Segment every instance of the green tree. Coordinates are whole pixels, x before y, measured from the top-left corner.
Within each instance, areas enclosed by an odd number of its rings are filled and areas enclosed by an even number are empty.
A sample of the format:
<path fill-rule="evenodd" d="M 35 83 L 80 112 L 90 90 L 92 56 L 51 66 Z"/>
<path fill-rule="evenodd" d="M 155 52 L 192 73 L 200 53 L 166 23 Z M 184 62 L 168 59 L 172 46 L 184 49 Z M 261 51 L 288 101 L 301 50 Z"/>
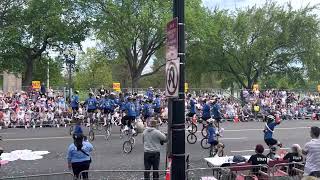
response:
<path fill-rule="evenodd" d="M 49 63 L 49 74 L 50 86 L 53 87 L 58 86 L 62 86 L 64 82 L 64 79 L 62 73 L 63 65 L 61 60 L 57 59 L 56 60 L 49 58 L 42 57 L 42 60 L 36 61 L 33 68 L 33 80 L 38 80 L 42 82 L 47 82 L 47 75 L 48 61 Z"/>
<path fill-rule="evenodd" d="M 34 62 L 41 60 L 41 56 L 45 51 L 52 50 L 60 50 L 63 46 L 74 45 L 78 45 L 85 39 L 89 26 L 87 22 L 81 14 L 81 9 L 72 1 L 62 0 L 29 0 L 19 4 L 20 11 L 15 11 L 14 16 L 20 17 L 11 22 L 13 23 L 7 28 L 14 31 L 6 31 L 5 38 L 8 42 L 5 46 L 6 56 L 0 60 L 5 61 L 9 61 L 14 66 L 19 66 L 21 64 L 19 71 L 23 72 L 23 85 L 26 86 L 30 85 L 33 75 Z"/>
<path fill-rule="evenodd" d="M 77 63 L 77 71 L 75 75 L 74 80 L 75 88 L 78 89 L 87 89 L 95 87 L 97 88 L 102 86 L 107 87 L 111 87 L 112 83 L 112 75 L 111 66 L 109 62 L 104 55 L 99 52 L 95 49 L 88 49 L 86 53 L 81 56 L 80 57 L 78 62 Z"/>
<path fill-rule="evenodd" d="M 93 19 L 95 19 L 95 25 L 97 38 L 102 41 L 106 47 L 113 50 L 116 54 L 119 57 L 126 60 L 131 78 L 132 86 L 134 88 L 138 86 L 138 82 L 141 77 L 151 75 L 161 68 L 164 64 L 157 68 L 153 72 L 142 74 L 145 68 L 152 58 L 157 50 L 163 46 L 165 39 L 165 34 L 164 29 L 166 24 L 170 18 L 171 14 L 171 1 L 167 0 L 160 1 L 146 0 L 138 0 L 134 1 L 130 0 L 117 1 L 111 0 L 93 0 L 97 3 L 89 7 L 97 7 L 94 11 L 96 15 Z M 91 13 L 94 10 L 90 9 Z"/>
<path fill-rule="evenodd" d="M 279 6 L 274 3 L 266 3 L 262 8 L 254 7 L 243 10 L 238 10 L 234 13 L 230 13 L 217 10 L 211 14 L 211 24 L 214 24 L 211 36 L 206 36 L 199 44 L 198 50 L 196 51 L 199 55 L 194 58 L 189 59 L 194 67 L 196 63 L 203 72 L 216 72 L 229 75 L 228 80 L 233 79 L 242 87 L 250 88 L 251 89 L 254 83 L 258 82 L 261 77 L 268 77 L 276 73 L 284 73 L 297 70 L 300 72 L 315 72 L 315 69 L 319 69 L 319 65 L 315 63 L 319 56 L 319 22 L 313 11 L 316 7 L 308 7 L 297 10 L 293 10 L 290 4 L 287 6 Z"/>

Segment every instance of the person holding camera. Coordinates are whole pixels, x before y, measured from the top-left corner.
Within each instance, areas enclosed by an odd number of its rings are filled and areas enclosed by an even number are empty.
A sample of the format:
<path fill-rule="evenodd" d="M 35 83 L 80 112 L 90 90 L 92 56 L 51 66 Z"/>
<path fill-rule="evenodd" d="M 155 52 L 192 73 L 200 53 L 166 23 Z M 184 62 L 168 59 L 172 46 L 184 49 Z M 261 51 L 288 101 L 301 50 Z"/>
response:
<path fill-rule="evenodd" d="M 154 171 L 155 171 L 159 170 L 160 158 L 160 151 L 161 145 L 163 145 L 167 140 L 167 138 L 165 134 L 160 131 L 156 128 L 158 123 L 156 120 L 152 119 L 150 122 L 150 127 L 146 128 L 143 133 L 144 156 L 144 162 L 145 170 L 151 170 L 151 166 L 152 167 Z M 159 179 L 159 172 L 154 172 L 153 173 L 153 179 Z M 150 179 L 150 173 L 145 171 L 144 176 L 146 180 Z"/>

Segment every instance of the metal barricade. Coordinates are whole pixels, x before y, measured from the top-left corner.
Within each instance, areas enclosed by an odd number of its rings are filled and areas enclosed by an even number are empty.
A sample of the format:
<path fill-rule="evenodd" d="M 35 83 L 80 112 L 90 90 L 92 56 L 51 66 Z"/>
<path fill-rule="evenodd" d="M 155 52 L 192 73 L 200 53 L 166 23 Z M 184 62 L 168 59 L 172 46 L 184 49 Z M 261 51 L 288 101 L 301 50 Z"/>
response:
<path fill-rule="evenodd" d="M 32 175 L 24 176 L 6 177 L 1 177 L 0 180 L 74 180 L 74 177 L 72 173 L 68 172 L 64 173 L 56 173 L 46 174 Z"/>
<path fill-rule="evenodd" d="M 244 164 L 242 165 L 232 165 L 227 167 L 205 168 L 188 169 L 186 172 L 186 176 L 188 180 L 231 180 L 240 179 L 244 178 L 248 176 L 253 177 L 259 177 L 259 180 L 268 180 L 271 178 L 270 177 L 267 166 L 259 165 L 252 165 Z"/>
<path fill-rule="evenodd" d="M 82 171 L 79 178 L 82 180 L 128 180 L 128 179 L 133 180 L 141 180 L 145 179 L 144 177 L 144 173 L 149 173 L 150 179 L 152 179 L 154 173 L 158 173 L 159 175 L 159 179 L 165 179 L 167 171 L 165 170 L 89 170 L 87 171 Z"/>
<path fill-rule="evenodd" d="M 290 179 L 294 180 L 294 179 L 298 180 L 302 179 L 303 175 L 303 169 L 304 165 L 299 163 L 281 163 L 275 165 L 271 168 L 270 169 L 270 174 L 273 180 L 284 179 Z"/>

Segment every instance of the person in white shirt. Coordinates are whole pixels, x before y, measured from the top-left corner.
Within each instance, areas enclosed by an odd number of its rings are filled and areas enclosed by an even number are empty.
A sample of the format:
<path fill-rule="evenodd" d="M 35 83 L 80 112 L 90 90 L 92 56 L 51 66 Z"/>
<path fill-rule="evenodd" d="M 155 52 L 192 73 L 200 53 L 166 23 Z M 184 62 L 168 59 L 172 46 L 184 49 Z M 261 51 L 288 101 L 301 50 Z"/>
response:
<path fill-rule="evenodd" d="M 320 133 L 320 128 L 315 126 L 313 126 L 312 128 L 311 126 L 310 134 L 311 138 L 312 138 L 310 142 L 306 143 L 305 147 L 303 151 L 303 154 L 306 155 L 306 162 L 304 171 L 304 175 L 307 176 L 311 176 L 320 178 L 320 141 L 319 137 Z"/>

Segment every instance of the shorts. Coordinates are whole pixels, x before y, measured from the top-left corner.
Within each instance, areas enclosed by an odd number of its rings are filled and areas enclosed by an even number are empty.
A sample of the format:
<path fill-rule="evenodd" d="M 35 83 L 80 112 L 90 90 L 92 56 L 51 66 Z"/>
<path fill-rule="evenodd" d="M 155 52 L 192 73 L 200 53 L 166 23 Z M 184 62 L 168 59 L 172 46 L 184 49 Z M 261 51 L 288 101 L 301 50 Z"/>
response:
<path fill-rule="evenodd" d="M 215 119 L 217 123 L 221 123 L 221 119 L 223 118 L 219 117 L 214 117 L 214 119 Z"/>
<path fill-rule="evenodd" d="M 269 146 L 273 146 L 277 144 L 279 142 L 275 139 L 271 138 L 267 139 L 265 139 L 265 143 Z"/>
<path fill-rule="evenodd" d="M 154 112 L 160 114 L 161 112 L 161 108 L 156 108 L 155 107 Z"/>
<path fill-rule="evenodd" d="M 187 115 L 187 116 L 191 118 L 192 117 L 196 114 L 194 113 L 189 112 Z"/>
<path fill-rule="evenodd" d="M 96 110 L 94 109 L 88 109 L 87 112 L 90 113 L 95 113 Z"/>
<path fill-rule="evenodd" d="M 213 142 L 207 142 L 210 144 L 214 146 L 218 145 L 220 143 L 216 140 L 211 141 Z"/>
<path fill-rule="evenodd" d="M 206 121 L 211 118 L 209 117 L 201 117 L 202 120 Z"/>
<path fill-rule="evenodd" d="M 115 112 L 113 110 L 109 109 L 104 109 L 103 113 L 104 111 L 104 114 L 109 114 Z"/>

